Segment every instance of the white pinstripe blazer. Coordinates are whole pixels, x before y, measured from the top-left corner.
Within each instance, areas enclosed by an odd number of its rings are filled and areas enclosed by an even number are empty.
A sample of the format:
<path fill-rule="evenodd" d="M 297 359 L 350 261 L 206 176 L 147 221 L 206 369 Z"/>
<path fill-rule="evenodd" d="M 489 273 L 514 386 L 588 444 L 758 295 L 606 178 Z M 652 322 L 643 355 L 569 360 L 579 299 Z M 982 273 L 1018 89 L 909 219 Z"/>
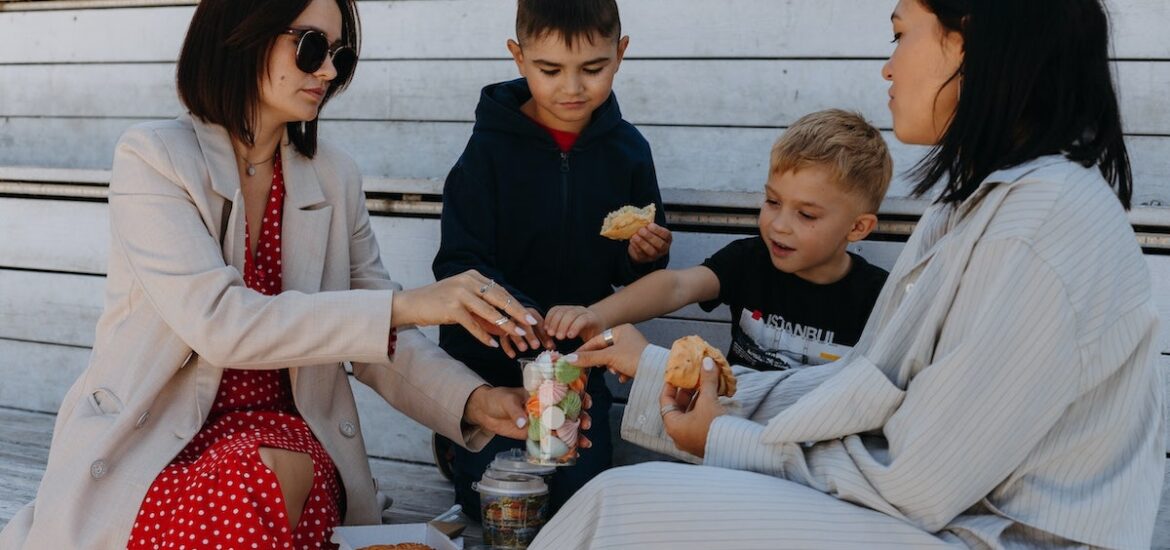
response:
<path fill-rule="evenodd" d="M 705 464 L 776 475 L 907 521 L 931 533 L 946 531 L 975 546 L 1060 540 L 1116 548 L 1145 548 L 1150 545 L 1163 473 L 1162 387 L 1152 361 L 1159 317 L 1152 302 L 1150 275 L 1123 209 L 1096 169 L 1087 169 L 1054 155 L 991 175 L 974 196 L 957 207 L 936 205 L 926 213 L 892 271 L 858 345 L 849 356 L 831 365 L 781 373 L 739 372 L 738 408 L 713 423 L 706 448 Z M 652 345 L 643 355 L 622 428 L 624 438 L 655 450 L 680 454 L 665 435 L 656 409 L 667 351 Z"/>

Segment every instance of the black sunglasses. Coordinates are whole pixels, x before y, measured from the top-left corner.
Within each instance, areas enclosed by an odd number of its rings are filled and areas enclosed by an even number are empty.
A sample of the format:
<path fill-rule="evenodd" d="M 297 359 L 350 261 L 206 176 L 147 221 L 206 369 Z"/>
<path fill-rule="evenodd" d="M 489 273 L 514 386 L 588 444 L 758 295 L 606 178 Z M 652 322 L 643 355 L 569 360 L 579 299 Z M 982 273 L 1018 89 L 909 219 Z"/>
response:
<path fill-rule="evenodd" d="M 357 58 L 356 52 L 350 47 L 346 45 L 338 45 L 331 48 L 327 37 L 323 32 L 313 29 L 288 29 L 283 33 L 298 37 L 296 53 L 296 66 L 304 72 L 311 74 L 317 72 L 325 62 L 327 56 L 332 57 L 333 64 L 337 74 L 333 81 L 337 82 L 345 82 L 350 76 L 356 64 Z"/>

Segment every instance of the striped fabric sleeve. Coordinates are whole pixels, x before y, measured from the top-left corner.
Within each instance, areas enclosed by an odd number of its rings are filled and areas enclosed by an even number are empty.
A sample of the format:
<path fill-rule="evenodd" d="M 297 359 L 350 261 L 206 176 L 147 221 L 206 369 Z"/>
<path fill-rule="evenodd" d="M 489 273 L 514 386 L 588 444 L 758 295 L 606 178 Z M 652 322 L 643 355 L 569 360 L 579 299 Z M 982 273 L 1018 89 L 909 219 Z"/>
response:
<path fill-rule="evenodd" d="M 783 478 L 786 454 L 799 453 L 799 448 L 794 445 L 765 445 L 760 442 L 766 426 L 750 420 L 729 415 L 724 415 L 715 419 L 709 430 L 704 460 L 704 465 L 733 469 L 751 471 Z"/>
<path fill-rule="evenodd" d="M 708 445 L 709 463 L 752 469 L 786 478 L 841 498 L 908 520 L 928 532 L 935 532 L 987 495 L 1013 471 L 1040 442 L 1079 393 L 1081 382 L 1076 317 L 1061 280 L 1028 243 L 1018 239 L 987 240 L 976 247 L 950 310 L 964 312 L 959 321 L 946 324 L 935 345 L 935 361 L 918 369 L 899 406 L 894 410 L 873 410 L 873 415 L 885 417 L 882 430 L 889 444 L 888 454 L 867 449 L 859 435 L 850 435 L 804 447 L 793 441 L 762 442 L 764 429 L 748 425 L 745 420 L 721 419 L 714 424 Z M 842 414 L 857 415 L 849 403 L 839 403 Z M 831 407 L 822 422 L 835 423 Z"/>
<path fill-rule="evenodd" d="M 700 463 L 702 459 L 678 449 L 666 433 L 659 411 L 659 400 L 664 384 L 665 367 L 670 350 L 654 345 L 648 345 L 642 354 L 622 421 L 621 432 L 623 439 L 647 449 L 693 463 Z"/>

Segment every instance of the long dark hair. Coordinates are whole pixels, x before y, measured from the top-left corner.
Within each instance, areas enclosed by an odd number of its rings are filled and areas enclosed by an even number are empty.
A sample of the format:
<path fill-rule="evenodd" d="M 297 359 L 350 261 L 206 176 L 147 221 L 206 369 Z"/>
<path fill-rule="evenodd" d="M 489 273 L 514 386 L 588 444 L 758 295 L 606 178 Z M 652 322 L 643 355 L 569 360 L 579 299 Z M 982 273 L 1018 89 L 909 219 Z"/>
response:
<path fill-rule="evenodd" d="M 181 100 L 193 116 L 203 121 L 223 126 L 233 138 L 249 145 L 254 143 L 255 122 L 259 107 L 261 82 L 267 67 L 268 53 L 277 38 L 304 10 L 311 0 L 202 0 L 196 9 L 183 44 L 177 67 L 177 89 Z M 291 142 L 300 153 L 310 158 L 316 153 L 318 120 L 290 122 L 287 127 Z M 337 0 L 342 16 L 342 41 L 357 50 L 360 42 L 360 25 L 354 0 Z M 344 79 L 335 79 L 328 88 L 320 108 L 333 96 L 347 86 L 353 71 Z"/>
<path fill-rule="evenodd" d="M 1014 166 L 1044 155 L 1060 154 L 1086 167 L 1096 165 L 1117 194 L 1124 207 L 1129 208 L 1132 195 L 1132 178 L 1109 61 L 1109 20 L 1100 0 L 917 0 L 938 17 L 945 30 L 961 33 L 964 40 L 964 61 L 953 78 L 960 78 L 960 98 L 952 119 L 939 144 L 913 169 L 916 197 L 927 193 L 941 180 L 948 180 L 938 201 L 951 204 L 968 198 L 993 171 Z"/>

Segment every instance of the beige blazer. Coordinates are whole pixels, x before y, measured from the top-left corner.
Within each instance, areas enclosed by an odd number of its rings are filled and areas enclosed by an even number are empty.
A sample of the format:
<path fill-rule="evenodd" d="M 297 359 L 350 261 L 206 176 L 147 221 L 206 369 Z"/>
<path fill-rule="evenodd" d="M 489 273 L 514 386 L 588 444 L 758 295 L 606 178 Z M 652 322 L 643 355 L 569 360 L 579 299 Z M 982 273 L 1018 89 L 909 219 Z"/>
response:
<path fill-rule="evenodd" d="M 400 289 L 382 266 L 355 163 L 341 151 L 322 142 L 314 160 L 303 157 L 286 141 L 281 150 L 287 194 L 282 233 L 284 293 L 271 297 L 246 289 L 241 276 L 245 251 L 244 212 L 233 149 L 225 129 L 187 118 L 143 124 L 128 130 L 117 145 L 110 188 L 111 242 L 105 305 L 89 366 L 65 396 L 57 418 L 46 471 L 35 501 L 19 511 L 0 535 L 0 548 L 124 548 L 143 496 L 157 475 L 197 433 L 208 415 L 224 369 L 290 369 L 295 402 L 307 423 L 336 463 L 346 491 L 346 524 L 380 523 L 380 514 L 354 399 L 343 362 L 352 362 L 355 378 L 372 387 L 393 406 L 440 433 L 477 449 L 491 436 L 460 427 L 466 398 L 483 381 L 415 330 L 401 331 L 393 360 L 386 357 L 393 291 Z"/>

